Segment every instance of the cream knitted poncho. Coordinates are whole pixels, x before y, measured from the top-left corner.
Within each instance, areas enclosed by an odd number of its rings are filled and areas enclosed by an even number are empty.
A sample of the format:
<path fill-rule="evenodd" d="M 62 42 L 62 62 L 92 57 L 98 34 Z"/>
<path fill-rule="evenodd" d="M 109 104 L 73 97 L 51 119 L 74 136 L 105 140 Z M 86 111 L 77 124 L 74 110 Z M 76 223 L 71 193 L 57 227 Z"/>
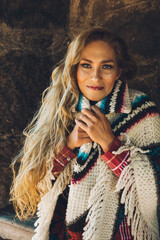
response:
<path fill-rule="evenodd" d="M 43 188 L 43 184 L 47 184 L 49 192 L 43 196 L 38 206 L 38 219 L 36 222 L 35 234 L 32 239 L 35 240 L 49 240 L 49 228 L 58 197 L 64 190 L 69 183 L 70 188 L 66 213 L 66 224 L 69 225 L 85 213 L 88 212 L 86 220 L 87 223 L 84 228 L 83 235 L 83 240 L 112 240 L 114 228 L 117 219 L 117 215 L 119 204 L 119 200 L 125 207 L 125 214 L 127 217 L 128 225 L 131 225 L 131 229 L 135 239 L 140 240 L 159 240 L 159 233 L 157 212 L 160 194 L 159 186 L 160 180 L 160 118 L 154 103 L 143 93 L 128 88 L 128 85 L 118 80 L 115 85 L 107 101 L 107 106 L 108 112 L 106 116 L 110 121 L 113 132 L 116 137 L 119 137 L 123 144 L 115 154 L 128 150 L 130 152 L 130 156 L 128 160 L 129 164 L 123 170 L 119 179 L 115 176 L 106 163 L 101 157 L 101 152 L 100 148 L 98 158 L 92 167 L 88 169 L 87 164 L 81 169 L 77 162 L 77 158 L 73 159 L 60 174 L 52 187 L 51 182 L 53 178 L 52 172 L 53 164 L 52 162 L 53 154 L 48 161 L 48 172 L 43 181 L 39 184 L 39 188 Z M 86 173 L 82 180 L 77 182 L 76 184 L 71 181 L 73 175 L 77 170 L 77 175 L 82 171 Z"/>

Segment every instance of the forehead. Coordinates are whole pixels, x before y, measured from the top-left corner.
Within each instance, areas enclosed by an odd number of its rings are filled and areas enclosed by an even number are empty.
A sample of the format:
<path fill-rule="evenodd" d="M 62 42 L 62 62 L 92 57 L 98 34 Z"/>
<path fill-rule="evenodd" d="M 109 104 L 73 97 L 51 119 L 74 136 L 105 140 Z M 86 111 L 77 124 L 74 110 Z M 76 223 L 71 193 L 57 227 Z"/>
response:
<path fill-rule="evenodd" d="M 107 43 L 101 40 L 97 40 L 99 41 L 95 41 L 91 42 L 84 47 L 81 54 L 81 59 L 85 58 L 98 59 L 104 59 L 102 60 L 107 59 L 105 60 L 111 59 L 115 61 L 115 52 L 113 48 Z"/>

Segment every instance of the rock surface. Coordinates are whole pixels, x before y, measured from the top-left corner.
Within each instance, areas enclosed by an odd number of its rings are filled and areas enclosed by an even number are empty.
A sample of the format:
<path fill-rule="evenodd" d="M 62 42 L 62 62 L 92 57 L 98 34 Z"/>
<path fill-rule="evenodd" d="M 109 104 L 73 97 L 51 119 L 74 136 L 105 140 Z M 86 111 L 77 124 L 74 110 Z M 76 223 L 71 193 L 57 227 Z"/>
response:
<path fill-rule="evenodd" d="M 64 55 L 70 38 L 72 38 L 84 28 L 97 25 L 104 26 L 120 35 L 127 41 L 130 51 L 134 54 L 139 66 L 139 72 L 137 77 L 134 81 L 130 83 L 131 87 L 144 91 L 155 101 L 160 111 L 160 43 L 160 0 L 98 0 L 78 1 L 70 0 L 50 0 L 46 1 L 42 0 L 37 1 L 27 0 L 22 0 L 12 1 L 0 0 L 0 80 L 0 100 L 1 104 L 0 113 L 0 168 L 1 172 L 0 177 L 0 208 L 8 204 L 9 192 L 12 176 L 9 166 L 12 160 L 22 145 L 22 131 L 31 119 L 39 104 L 43 90 L 48 86 L 53 67 Z"/>
<path fill-rule="evenodd" d="M 41 100 L 41 94 L 48 85 L 53 67 L 62 57 L 66 51 L 68 38 L 67 33 L 67 27 L 69 12 L 69 1 L 64 0 L 52 1 L 53 0 L 47 1 L 42 0 L 38 1 L 24 0 L 10 1 L 1 0 L 0 3 L 0 83 L 0 100 L 1 104 L 0 113 L 0 168 L 1 171 L 0 178 L 0 207 L 4 207 L 8 203 L 10 186 L 12 177 L 12 173 L 9 167 L 12 160 L 21 148 L 23 140 L 22 135 L 23 130 L 32 118 Z"/>

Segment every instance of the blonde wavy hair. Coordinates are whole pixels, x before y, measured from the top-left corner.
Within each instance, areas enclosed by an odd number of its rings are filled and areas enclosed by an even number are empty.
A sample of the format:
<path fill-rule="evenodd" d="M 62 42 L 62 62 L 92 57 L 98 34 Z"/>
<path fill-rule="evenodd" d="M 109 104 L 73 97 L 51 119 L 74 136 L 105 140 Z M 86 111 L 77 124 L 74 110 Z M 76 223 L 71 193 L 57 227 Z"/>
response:
<path fill-rule="evenodd" d="M 97 27 L 84 31 L 73 40 L 69 46 L 65 57 L 54 70 L 52 74 L 52 80 L 50 85 L 44 92 L 42 98 L 42 104 L 39 110 L 35 115 L 32 121 L 24 131 L 24 135 L 26 136 L 23 148 L 17 157 L 13 161 L 11 165 L 13 172 L 13 181 L 10 192 L 15 210 L 19 219 L 28 219 L 34 215 L 41 197 L 43 195 L 49 190 L 46 183 L 43 189 L 39 188 L 39 182 L 43 180 L 47 172 L 47 163 L 51 158 L 54 162 L 54 155 L 59 153 L 66 142 L 67 136 L 71 131 L 74 125 L 74 113 L 79 97 L 79 91 L 76 80 L 77 66 L 80 60 L 82 50 L 89 42 L 93 41 L 102 40 L 108 43 L 115 50 L 117 63 L 119 68 L 123 69 L 122 73 L 123 79 L 131 79 L 135 75 L 136 69 L 136 63 L 131 59 L 126 46 L 122 39 L 111 33 L 105 29 Z M 19 172 L 16 175 L 15 166 L 16 162 L 20 162 Z"/>

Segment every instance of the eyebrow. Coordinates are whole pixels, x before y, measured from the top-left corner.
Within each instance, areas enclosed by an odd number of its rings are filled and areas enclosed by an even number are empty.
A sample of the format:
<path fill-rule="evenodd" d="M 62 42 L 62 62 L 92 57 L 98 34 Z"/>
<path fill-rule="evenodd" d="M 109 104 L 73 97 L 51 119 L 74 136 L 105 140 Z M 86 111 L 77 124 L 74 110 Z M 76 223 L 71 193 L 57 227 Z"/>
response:
<path fill-rule="evenodd" d="M 116 62 L 112 59 L 106 59 L 108 60 L 103 60 L 102 63 L 105 63 L 110 62 L 114 63 Z M 83 58 L 79 61 L 86 61 L 92 63 L 92 61 L 88 59 L 84 58 Z"/>

